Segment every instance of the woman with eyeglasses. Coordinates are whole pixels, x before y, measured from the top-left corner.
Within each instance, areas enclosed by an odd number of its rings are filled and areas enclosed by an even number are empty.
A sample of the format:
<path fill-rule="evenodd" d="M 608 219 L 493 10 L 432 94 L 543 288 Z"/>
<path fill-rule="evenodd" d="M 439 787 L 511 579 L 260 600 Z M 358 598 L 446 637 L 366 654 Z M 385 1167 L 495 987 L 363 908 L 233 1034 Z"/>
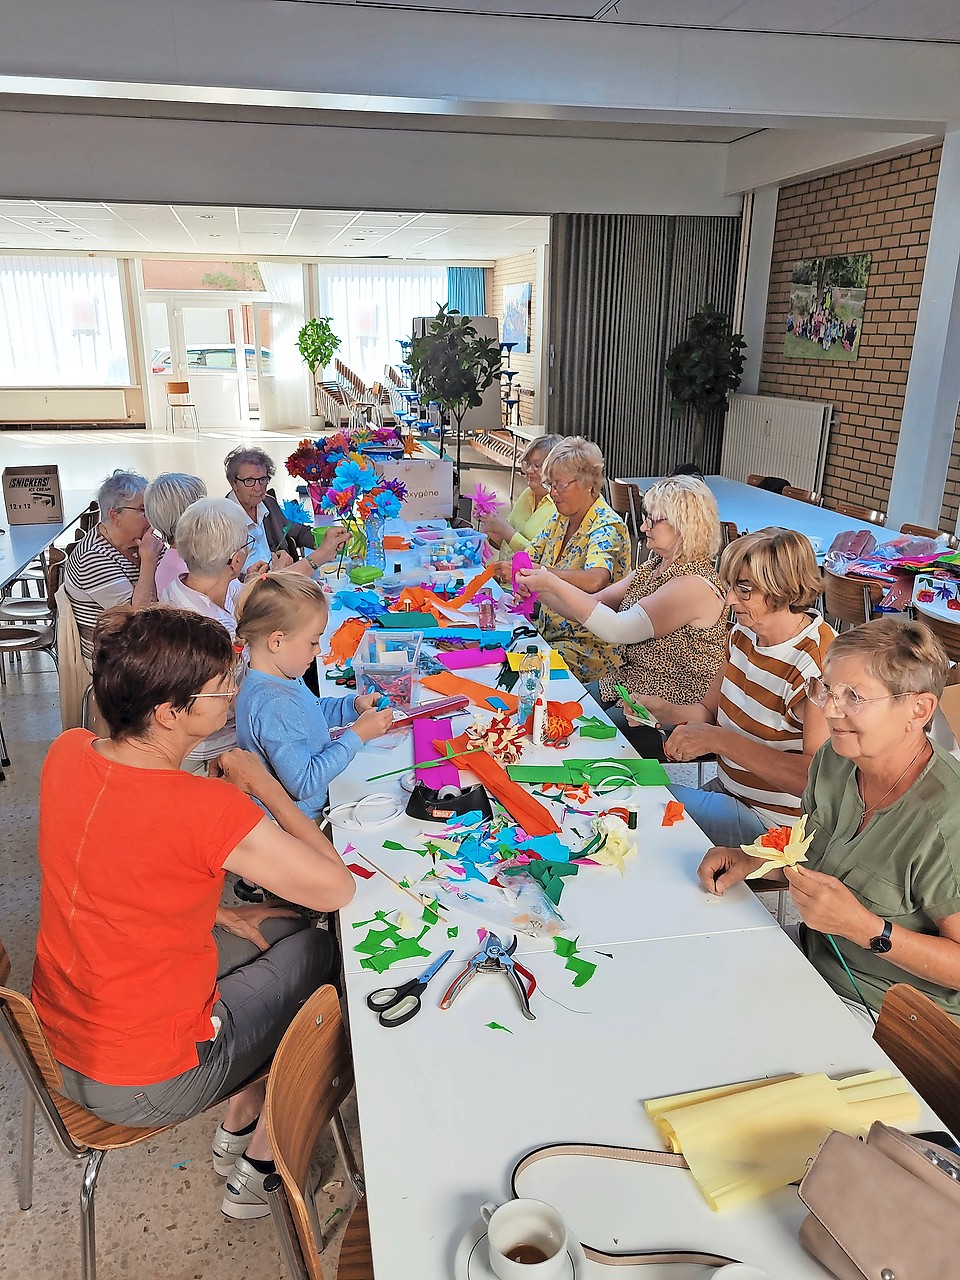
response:
<path fill-rule="evenodd" d="M 554 435 L 544 435 L 531 442 L 520 459 L 519 469 L 526 483 L 508 517 L 491 514 L 482 521 L 481 528 L 493 546 L 498 548 L 500 560 L 510 560 L 516 552 L 526 550 L 556 513 L 554 502 L 543 486 L 542 466 L 547 456 L 555 445 L 561 443 L 562 437 Z"/>
<path fill-rule="evenodd" d="M 278 502 L 267 490 L 276 469 L 273 461 L 262 449 L 237 447 L 226 456 L 224 463 L 232 498 L 240 505 L 246 515 L 249 544 L 245 568 L 247 577 L 273 569 L 289 567 L 308 575 L 336 558 L 349 536 L 344 528 L 334 525 L 327 531 L 319 548 L 315 547 L 312 527 L 286 519 Z"/>
<path fill-rule="evenodd" d="M 887 618 L 864 624 L 836 637 L 828 651 L 822 676 L 809 679 L 807 699 L 826 719 L 830 739 L 814 757 L 802 803 L 812 840 L 805 863 L 782 873 L 803 922 L 798 939 L 806 955 L 835 990 L 852 1006 L 878 1012 L 889 985 L 908 982 L 955 1016 L 960 1016 L 960 764 L 929 739 L 928 733 L 945 681 L 949 661 L 938 640 L 926 625 Z M 698 874 L 706 890 L 719 895 L 760 864 L 737 848 L 713 848 L 703 860 Z"/>
<path fill-rule="evenodd" d="M 591 595 L 626 576 L 630 562 L 630 540 L 625 524 L 600 496 L 604 470 L 603 456 L 598 446 L 582 437 L 566 437 L 550 451 L 543 464 L 543 485 L 553 500 L 557 512 L 527 549 L 532 562 L 551 570 L 554 576 Z M 547 599 L 541 606 L 537 624 L 544 640 L 560 653 L 570 670 L 584 683 L 597 678 L 616 664 L 616 649 L 600 640 L 588 628 L 555 610 Z M 499 565 L 498 581 L 510 581 L 510 563 Z"/>
<path fill-rule="evenodd" d="M 178 1122 L 225 1098 L 267 1064 L 298 1008 L 319 985 L 337 981 L 339 958 L 333 935 L 284 907 L 220 907 L 227 870 L 265 885 L 280 897 L 326 912 L 350 902 L 355 882 L 332 846 L 253 756 L 237 750 L 222 756 L 224 779 L 197 777 L 180 769 L 189 750 L 224 724 L 235 693 L 233 644 L 220 623 L 186 610 L 158 607 L 103 616 L 94 638 L 94 690 L 110 735 L 100 740 L 81 728 L 65 732 L 52 743 L 40 781 L 40 918 L 32 998 L 63 1075 L 62 1092 L 107 1121 L 139 1128 Z M 263 1084 L 246 1088 L 231 1099 L 213 1141 L 213 1169 L 228 1180 L 221 1210 L 235 1219 L 262 1217 L 270 1213 L 262 1185 L 274 1165 L 261 1113 Z"/>
<path fill-rule="evenodd" d="M 651 555 L 636 571 L 594 594 L 587 594 L 541 567 L 520 572 L 519 580 L 560 613 L 579 622 L 605 642 L 622 645 L 620 666 L 587 687 L 611 720 L 644 756 L 662 758 L 663 739 L 655 729 L 629 725 L 620 708 L 616 684 L 623 684 L 641 703 L 654 696 L 676 704 L 698 703 L 705 696 L 725 659 L 727 630 L 724 614 L 725 591 L 712 562 L 720 547 L 720 525 L 715 497 L 702 480 L 685 474 L 658 481 L 644 494 L 642 527 Z"/>
<path fill-rule="evenodd" d="M 104 480 L 97 494 L 101 519 L 70 552 L 64 567 L 64 586 L 76 620 L 82 656 L 89 670 L 92 657 L 94 628 L 103 611 L 123 604 L 138 610 L 157 601 L 156 572 L 165 548 L 163 542 L 152 531 L 145 510 L 144 492 L 147 487 L 147 479 L 137 473 L 118 469 Z"/>
<path fill-rule="evenodd" d="M 700 789 L 674 785 L 670 789 L 715 846 L 732 846 L 751 842 L 770 828 L 792 823 L 798 816 L 810 761 L 828 736 L 823 714 L 807 699 L 806 680 L 820 674 L 834 633 L 813 606 L 821 590 L 820 575 L 811 544 L 801 533 L 772 527 L 738 538 L 723 551 L 718 572 L 729 590 L 726 599 L 736 619 L 727 640 L 727 658 L 701 702 L 680 706 L 659 698 L 644 698 L 644 706 L 664 725 L 676 725 L 665 744 L 666 759 L 681 762 L 716 754 L 717 776 Z"/>

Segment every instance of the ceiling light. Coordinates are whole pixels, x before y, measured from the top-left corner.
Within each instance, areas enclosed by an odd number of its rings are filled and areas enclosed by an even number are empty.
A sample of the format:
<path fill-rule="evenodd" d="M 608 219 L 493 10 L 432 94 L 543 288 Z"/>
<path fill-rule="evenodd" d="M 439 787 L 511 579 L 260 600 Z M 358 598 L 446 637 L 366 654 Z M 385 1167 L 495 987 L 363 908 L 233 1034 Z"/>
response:
<path fill-rule="evenodd" d="M 35 225 L 40 226 L 47 226 L 54 225 L 54 219 L 42 219 L 40 220 L 35 220 Z"/>
<path fill-rule="evenodd" d="M 216 220 L 217 215 L 207 214 L 201 214 L 196 216 L 201 220 Z"/>

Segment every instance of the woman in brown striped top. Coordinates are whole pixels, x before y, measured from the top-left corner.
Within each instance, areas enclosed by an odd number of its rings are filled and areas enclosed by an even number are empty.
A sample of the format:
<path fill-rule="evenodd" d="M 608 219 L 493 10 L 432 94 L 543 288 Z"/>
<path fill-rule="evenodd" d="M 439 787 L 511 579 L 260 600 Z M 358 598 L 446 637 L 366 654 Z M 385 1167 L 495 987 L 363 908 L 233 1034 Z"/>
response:
<path fill-rule="evenodd" d="M 677 725 L 664 747 L 669 761 L 689 761 L 715 752 L 718 758 L 718 774 L 704 788 L 670 787 L 714 845 L 727 847 L 752 842 L 772 826 L 788 825 L 798 818 L 811 758 L 829 736 L 824 714 L 807 699 L 805 681 L 822 673 L 825 653 L 835 633 L 811 607 L 821 591 L 820 578 L 812 547 L 804 536 L 791 530 L 770 528 L 743 536 L 725 549 L 719 568 L 737 621 L 729 636 L 727 661 L 702 702 L 679 707 L 656 697 L 644 699 L 646 708 L 663 723 Z"/>

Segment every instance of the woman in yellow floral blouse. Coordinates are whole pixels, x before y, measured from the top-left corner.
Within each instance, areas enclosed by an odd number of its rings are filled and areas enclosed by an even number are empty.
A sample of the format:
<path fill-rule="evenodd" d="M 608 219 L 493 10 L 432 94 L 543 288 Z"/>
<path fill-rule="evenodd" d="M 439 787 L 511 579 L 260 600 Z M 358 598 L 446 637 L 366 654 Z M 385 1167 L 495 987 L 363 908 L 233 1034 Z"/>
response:
<path fill-rule="evenodd" d="M 604 469 L 603 456 L 598 446 L 581 437 L 567 437 L 551 450 L 543 464 L 544 487 L 556 505 L 557 513 L 529 546 L 530 559 L 585 592 L 594 593 L 627 575 L 630 567 L 630 540 L 625 524 L 600 496 Z M 617 664 L 616 647 L 604 644 L 583 625 L 565 618 L 542 604 L 537 625 L 544 639 L 559 652 L 572 672 L 584 683 L 600 677 Z"/>

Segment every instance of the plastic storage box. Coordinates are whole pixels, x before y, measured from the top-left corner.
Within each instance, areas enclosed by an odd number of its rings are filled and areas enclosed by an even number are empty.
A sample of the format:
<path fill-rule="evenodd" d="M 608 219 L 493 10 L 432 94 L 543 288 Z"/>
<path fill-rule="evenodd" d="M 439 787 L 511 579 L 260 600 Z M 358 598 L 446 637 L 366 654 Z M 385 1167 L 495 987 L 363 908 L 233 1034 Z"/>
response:
<path fill-rule="evenodd" d="M 416 671 L 423 635 L 422 631 L 400 631 L 371 628 L 364 634 L 353 661 L 353 668 L 356 678 L 358 695 L 372 693 L 387 695 L 394 711 L 407 711 L 415 703 Z"/>

